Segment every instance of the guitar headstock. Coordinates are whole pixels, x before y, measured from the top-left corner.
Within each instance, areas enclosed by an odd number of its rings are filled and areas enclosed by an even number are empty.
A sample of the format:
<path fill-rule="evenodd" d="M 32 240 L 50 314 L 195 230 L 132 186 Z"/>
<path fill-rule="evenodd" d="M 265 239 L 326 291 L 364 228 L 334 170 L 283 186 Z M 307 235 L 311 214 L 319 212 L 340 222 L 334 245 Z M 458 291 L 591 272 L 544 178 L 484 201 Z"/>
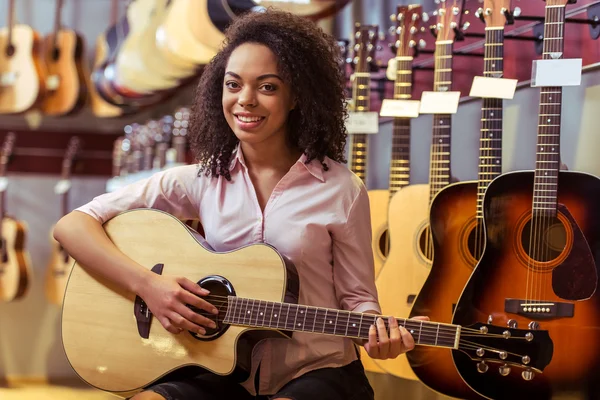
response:
<path fill-rule="evenodd" d="M 354 44 L 354 57 L 352 63 L 356 72 L 363 73 L 368 73 L 372 68 L 376 66 L 376 59 L 375 54 L 377 47 L 377 41 L 379 36 L 378 25 L 362 25 L 359 23 L 355 23 Z"/>
<path fill-rule="evenodd" d="M 478 12 L 488 28 L 498 28 L 502 27 L 506 24 L 507 20 L 507 15 L 510 15 L 511 5 L 511 0 L 485 0 L 482 8 L 478 10 Z"/>
<path fill-rule="evenodd" d="M 521 369 L 524 377 L 534 370 L 541 371 L 550 363 L 553 353 L 553 343 L 549 335 L 548 331 L 508 328 L 487 324 L 477 323 L 462 329 L 468 332 L 460 332 L 469 338 L 461 342 L 458 349 L 469 356 L 473 361 L 477 362 L 477 368 L 481 373 L 485 373 L 489 367 L 488 363 L 499 364 L 499 368 L 491 369 L 503 375 L 510 373 L 511 367 Z"/>
<path fill-rule="evenodd" d="M 577 0 L 545 0 L 546 2 L 546 7 L 566 6 L 568 4 L 575 4 Z"/>
<path fill-rule="evenodd" d="M 463 10 L 464 0 L 448 0 L 440 2 L 440 6 L 434 13 L 437 17 L 437 21 L 436 25 L 432 27 L 432 31 L 434 31 L 437 41 L 449 41 L 454 42 L 456 38 L 456 32 L 459 28 L 461 17 Z"/>
<path fill-rule="evenodd" d="M 4 139 L 2 150 L 0 157 L 0 177 L 6 176 L 7 165 L 13 152 L 14 144 L 16 140 L 16 136 L 14 132 L 8 132 Z"/>
<path fill-rule="evenodd" d="M 418 5 L 411 5 L 407 6 L 398 6 L 397 11 L 393 19 L 396 21 L 395 29 L 393 33 L 393 36 L 395 40 L 396 54 L 397 57 L 412 56 L 412 50 L 416 45 L 415 38 L 419 31 L 420 25 L 422 18 L 422 6 Z"/>

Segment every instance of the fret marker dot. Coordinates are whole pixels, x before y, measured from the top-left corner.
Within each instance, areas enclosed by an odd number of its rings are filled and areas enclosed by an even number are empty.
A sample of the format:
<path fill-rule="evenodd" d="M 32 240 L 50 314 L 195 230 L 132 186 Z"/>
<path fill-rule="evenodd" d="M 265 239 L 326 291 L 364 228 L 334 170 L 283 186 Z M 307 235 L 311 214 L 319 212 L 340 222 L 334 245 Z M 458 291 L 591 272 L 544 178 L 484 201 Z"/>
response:
<path fill-rule="evenodd" d="M 298 322 L 298 326 L 301 326 L 300 322 L 299 324 Z"/>
<path fill-rule="evenodd" d="M 354 327 L 356 327 L 356 324 L 354 323 L 351 325 Z"/>
<path fill-rule="evenodd" d="M 439 139 L 439 142 L 442 143 L 442 139 Z"/>
<path fill-rule="evenodd" d="M 440 120 L 440 125 L 442 125 L 444 123 L 443 120 Z"/>
<path fill-rule="evenodd" d="M 541 151 L 544 151 L 544 149 L 545 148 L 541 147 Z"/>
<path fill-rule="evenodd" d="M 501 162 L 498 160 L 495 162 L 498 164 Z"/>
<path fill-rule="evenodd" d="M 493 66 L 491 67 L 495 67 L 495 63 L 491 65 Z"/>
<path fill-rule="evenodd" d="M 552 151 L 555 151 L 555 148 L 552 148 Z"/>
<path fill-rule="evenodd" d="M 551 121 L 550 117 L 547 121 L 549 124 Z"/>
<path fill-rule="evenodd" d="M 493 118 L 494 114 L 493 111 L 492 113 L 491 111 L 490 116 L 492 116 Z"/>
<path fill-rule="evenodd" d="M 410 330 L 410 333 L 413 334 L 414 334 L 414 330 Z"/>
<path fill-rule="evenodd" d="M 546 177 L 548 174 L 546 171 L 545 173 Z"/>
<path fill-rule="evenodd" d="M 330 320 L 329 322 L 331 325 L 332 321 L 332 320 Z"/>
<path fill-rule="evenodd" d="M 303 311 L 300 311 L 301 314 L 303 314 Z"/>
<path fill-rule="evenodd" d="M 489 136 L 492 137 L 493 137 L 493 133 L 490 133 Z"/>
<path fill-rule="evenodd" d="M 248 314 L 252 313 L 250 312 L 252 311 L 248 311 Z"/>
<path fill-rule="evenodd" d="M 274 314 L 274 317 L 277 318 L 277 314 Z"/>
<path fill-rule="evenodd" d="M 552 97 L 550 95 L 549 100 L 552 100 Z"/>
<path fill-rule="evenodd" d="M 261 317 L 263 314 L 261 311 L 260 313 Z"/>

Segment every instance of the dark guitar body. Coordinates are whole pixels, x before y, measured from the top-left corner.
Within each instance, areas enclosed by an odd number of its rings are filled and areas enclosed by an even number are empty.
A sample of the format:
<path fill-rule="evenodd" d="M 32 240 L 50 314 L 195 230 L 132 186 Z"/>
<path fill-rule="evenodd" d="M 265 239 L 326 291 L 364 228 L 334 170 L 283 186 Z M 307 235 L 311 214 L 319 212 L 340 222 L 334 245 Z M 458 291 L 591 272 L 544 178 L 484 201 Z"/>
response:
<path fill-rule="evenodd" d="M 489 184 L 484 200 L 484 219 L 486 234 L 486 245 L 482 256 L 458 301 L 452 323 L 466 325 L 479 321 L 490 321 L 494 326 L 506 327 L 510 320 L 517 323 L 519 329 L 529 329 L 534 336 L 537 329 L 548 331 L 553 344 L 552 359 L 543 372 L 535 371 L 533 377 L 522 366 L 508 365 L 511 369 L 500 374 L 501 363 L 487 363 L 487 372 L 478 372 L 477 362 L 458 351 L 451 351 L 458 371 L 467 384 L 481 394 L 492 399 L 529 399 L 544 400 L 566 395 L 579 399 L 600 399 L 600 292 L 596 290 L 598 269 L 600 262 L 600 179 L 586 173 L 561 171 L 558 178 L 558 224 L 552 225 L 553 229 L 563 232 L 564 243 L 560 245 L 555 234 L 543 234 L 552 240 L 541 254 L 552 255 L 533 263 L 527 252 L 531 238 L 541 234 L 542 230 L 528 230 L 528 222 L 531 218 L 534 173 L 518 171 L 502 175 Z M 537 309 L 522 310 L 520 305 L 534 303 L 532 299 L 545 304 Z M 530 329 L 531 322 L 539 324 Z"/>
<path fill-rule="evenodd" d="M 427 315 L 434 321 L 450 323 L 456 303 L 477 262 L 475 258 L 472 243 L 478 233 L 482 242 L 486 239 L 481 225 L 476 231 L 477 181 L 452 184 L 444 188 L 434 197 L 430 209 L 430 223 L 434 249 L 434 257 L 429 275 L 413 304 L 410 316 Z M 450 349 L 422 346 L 417 346 L 407 354 L 409 364 L 419 379 L 432 390 L 455 398 L 479 400 L 484 398 L 471 389 L 462 379 L 455 366 Z"/>

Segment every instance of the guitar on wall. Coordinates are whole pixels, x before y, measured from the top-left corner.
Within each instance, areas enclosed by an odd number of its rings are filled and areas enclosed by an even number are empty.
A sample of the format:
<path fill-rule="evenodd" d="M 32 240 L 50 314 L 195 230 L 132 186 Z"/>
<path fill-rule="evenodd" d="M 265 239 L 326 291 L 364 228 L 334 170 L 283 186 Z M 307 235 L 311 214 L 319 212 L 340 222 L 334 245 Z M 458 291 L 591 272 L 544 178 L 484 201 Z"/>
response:
<path fill-rule="evenodd" d="M 54 304 L 61 305 L 63 300 L 66 284 L 71 270 L 74 264 L 74 260 L 58 242 L 54 239 L 52 234 L 54 227 L 50 231 L 50 240 L 52 251 L 50 262 L 47 267 L 45 281 L 45 291 L 48 301 Z M 80 139 L 76 136 L 72 136 L 69 142 L 67 150 L 63 159 L 61 178 L 55 187 L 55 192 L 60 196 L 61 202 L 61 216 L 66 215 L 69 211 L 68 199 L 71 186 L 71 174 L 73 162 L 80 148 Z"/>
<path fill-rule="evenodd" d="M 8 180 L 6 176 L 7 165 L 12 154 L 16 137 L 14 133 L 9 132 L 5 137 L 0 158 L 0 275 L 0 301 L 7 302 L 20 299 L 25 296 L 30 284 L 32 276 L 32 271 L 30 258 L 25 249 L 25 244 L 27 232 L 27 228 L 26 223 L 6 215 L 6 191 L 8 184 Z"/>
<path fill-rule="evenodd" d="M 57 0 L 55 18 L 54 31 L 44 38 L 44 57 L 47 70 L 47 78 L 45 83 L 46 93 L 41 108 L 44 114 L 55 116 L 67 115 L 78 111 L 85 105 L 87 98 L 86 78 L 84 70 L 85 54 L 84 39 L 74 31 L 61 26 L 61 13 L 63 5 L 63 0 Z"/>
<path fill-rule="evenodd" d="M 478 181 L 453 183 L 439 191 L 432 201 L 430 212 L 430 223 L 434 252 L 434 257 L 429 276 L 416 298 L 409 316 L 428 315 L 432 320 L 450 322 L 457 301 L 477 262 L 481 256 L 485 243 L 485 230 L 483 224 L 483 202 L 485 191 L 490 182 L 502 173 L 502 135 L 503 103 L 501 99 L 485 98 L 482 103 L 480 138 Z M 409 363 L 418 378 L 431 389 L 445 395 L 462 399 L 482 399 L 482 397 L 469 388 L 460 377 L 453 362 L 451 352 L 431 347 L 419 347 L 407 353 Z M 488 77 L 501 78 L 503 74 L 503 59 L 504 27 L 507 20 L 504 12 L 510 12 L 510 0 L 484 0 L 483 8 L 477 11 L 486 22 L 485 35 L 484 76 Z"/>
<path fill-rule="evenodd" d="M 43 98 L 45 90 L 45 80 L 46 72 L 40 54 L 41 39 L 39 33 L 27 25 L 15 23 L 15 0 L 9 0 L 8 22 L 7 27 L 0 28 L 0 114 L 23 113 L 28 111 L 39 105 Z"/>
<path fill-rule="evenodd" d="M 383 312 L 408 318 L 414 300 L 425 281 L 429 272 L 433 256 L 433 249 L 429 225 L 429 208 L 432 200 L 439 191 L 450 183 L 451 114 L 433 114 L 433 123 L 429 184 L 408 185 L 394 195 L 390 201 L 387 221 L 391 244 L 390 251 L 376 280 L 380 303 Z M 453 0 L 441 3 L 437 13 L 437 36 L 435 52 L 434 91 L 451 91 L 453 47 L 455 36 L 454 27 L 458 25 L 462 11 L 463 0 Z M 376 364 L 389 373 L 402 378 L 416 380 L 417 378 L 409 365 L 405 353 L 396 359 L 386 360 L 375 360 Z"/>
<path fill-rule="evenodd" d="M 208 328 L 205 335 L 187 331 L 174 335 L 165 330 L 141 298 L 89 272 L 76 262 L 68 281 L 62 312 L 62 342 L 70 365 L 83 380 L 94 387 L 124 397 L 130 396 L 172 371 L 194 365 L 221 375 L 239 372 L 242 380 L 248 376 L 242 366 L 248 361 L 254 346 L 260 340 L 271 337 L 286 338 L 295 331 L 355 338 L 367 338 L 370 325 L 375 323 L 377 315 L 296 304 L 299 286 L 297 273 L 293 265 L 268 244 L 255 244 L 225 253 L 215 253 L 204 248 L 182 221 L 162 211 L 149 209 L 139 209 L 121 213 L 102 225 L 108 237 L 128 257 L 157 274 L 186 277 L 212 292 L 205 298 L 219 309 L 219 316 L 211 315 L 217 324 L 215 329 Z M 506 353 L 508 362 L 522 365 L 521 354 L 527 355 L 529 364 L 543 371 L 547 354 L 552 352 L 552 340 L 540 330 L 531 341 L 524 339 L 525 330 L 476 324 L 468 327 L 424 321 L 400 319 L 399 324 L 411 330 L 417 344 L 456 348 L 475 359 L 477 346 L 489 349 L 485 356 L 490 363 L 500 360 L 499 355 Z M 508 340 L 500 336 L 506 329 L 511 335 Z M 196 312 L 211 318 L 205 311 L 191 308 Z"/>
<path fill-rule="evenodd" d="M 543 372 L 528 364 L 529 360 L 525 354 L 516 352 L 526 366 L 517 368 L 509 363 L 490 363 L 483 359 L 490 350 L 480 346 L 477 351 L 483 358 L 474 360 L 452 351 L 454 362 L 461 376 L 469 386 L 484 396 L 496 399 L 533 398 L 538 399 L 563 398 L 600 399 L 600 292 L 598 288 L 598 266 L 600 262 L 600 210 L 597 205 L 600 194 L 600 179 L 587 173 L 560 170 L 560 134 L 562 99 L 562 87 L 542 87 L 540 91 L 540 105 L 537 137 L 535 170 L 504 173 L 490 183 L 484 197 L 483 209 L 486 240 L 482 256 L 458 301 L 452 321 L 456 324 L 470 324 L 481 320 L 495 327 L 517 327 L 528 330 L 527 340 L 534 340 L 541 332 L 548 333 L 553 343 L 553 351 L 543 355 L 549 363 Z M 559 59 L 563 57 L 565 11 L 568 0 L 545 0 L 545 31 L 543 45 L 543 59 Z"/>

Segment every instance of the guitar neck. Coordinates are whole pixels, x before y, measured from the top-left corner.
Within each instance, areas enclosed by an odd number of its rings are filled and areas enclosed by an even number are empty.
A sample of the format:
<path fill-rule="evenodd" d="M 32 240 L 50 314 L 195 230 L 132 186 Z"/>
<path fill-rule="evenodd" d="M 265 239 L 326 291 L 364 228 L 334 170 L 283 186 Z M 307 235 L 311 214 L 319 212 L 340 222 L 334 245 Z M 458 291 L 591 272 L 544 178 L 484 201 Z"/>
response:
<path fill-rule="evenodd" d="M 410 118 L 394 118 L 393 123 L 392 151 L 390 167 L 389 190 L 390 194 L 390 198 L 400 189 L 409 184 L 410 174 Z M 412 98 L 412 65 L 413 57 L 408 56 L 396 57 L 397 63 L 396 77 L 394 87 L 394 99 L 406 100 Z"/>
<path fill-rule="evenodd" d="M 16 11 L 15 4 L 15 0 L 9 0 L 9 8 L 7 24 L 8 28 L 8 44 L 9 46 L 13 44 L 12 39 L 13 28 L 15 23 L 15 17 Z"/>
<path fill-rule="evenodd" d="M 486 189 L 490 182 L 502 173 L 502 141 L 503 119 L 503 104 L 502 99 L 490 98 L 484 98 L 482 106 L 480 137 L 478 180 L 478 196 L 476 218 L 483 219 L 483 202 Z M 486 28 L 486 33 L 484 60 L 484 76 L 498 78 L 503 76 L 504 44 L 504 27 L 499 28 Z"/>
<path fill-rule="evenodd" d="M 224 323 L 250 327 L 258 327 L 292 331 L 318 333 L 353 338 L 368 339 L 369 327 L 375 323 L 378 317 L 382 317 L 389 330 L 387 317 L 369 314 L 286 303 L 281 303 L 229 296 L 227 312 L 224 319 Z M 460 333 L 460 326 L 408 319 L 397 319 L 398 323 L 410 331 L 415 340 L 416 344 L 448 348 L 458 348 Z"/>
<path fill-rule="evenodd" d="M 451 114 L 433 114 L 433 120 L 432 143 L 430 155 L 430 174 L 429 178 L 430 190 L 430 203 L 438 192 L 450 183 L 451 170 L 450 165 L 451 137 Z M 448 40 L 436 42 L 434 76 L 434 91 L 446 92 L 451 90 L 452 82 L 452 61 L 453 41 Z"/>
<path fill-rule="evenodd" d="M 366 184 L 367 169 L 368 139 L 367 134 L 352 134 L 350 137 L 350 157 L 349 168 Z M 353 97 L 354 101 L 353 112 L 368 112 L 370 109 L 370 84 L 371 80 L 369 71 L 358 71 L 354 74 L 353 91 Z"/>
<path fill-rule="evenodd" d="M 536 214 L 555 216 L 557 211 L 557 199 L 558 177 L 560 166 L 560 134 L 562 99 L 562 87 L 542 87 L 540 93 L 540 107 L 537 137 L 536 160 L 533 200 L 533 209 Z M 543 47 L 543 59 L 559 59 L 563 57 L 564 37 L 565 5 L 561 6 L 546 6 L 545 13 L 545 27 Z"/>
<path fill-rule="evenodd" d="M 54 34 L 52 39 L 53 43 L 53 47 L 55 48 L 57 47 L 58 39 L 58 34 L 61 27 L 61 14 L 63 2 L 63 0 L 57 0 L 56 5 L 55 13 L 54 28 Z"/>

